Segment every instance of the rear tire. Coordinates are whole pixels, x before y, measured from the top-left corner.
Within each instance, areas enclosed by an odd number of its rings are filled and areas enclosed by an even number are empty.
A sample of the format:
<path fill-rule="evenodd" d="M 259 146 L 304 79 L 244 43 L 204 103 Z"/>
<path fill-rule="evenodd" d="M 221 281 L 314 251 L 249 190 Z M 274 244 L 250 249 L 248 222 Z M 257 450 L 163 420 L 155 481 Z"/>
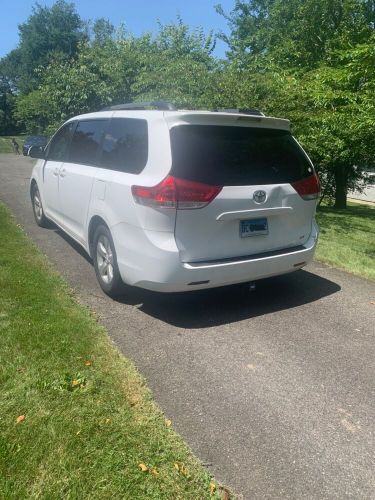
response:
<path fill-rule="evenodd" d="M 38 187 L 36 183 L 34 183 L 31 190 L 31 195 L 34 217 L 37 225 L 44 228 L 48 228 L 50 225 L 50 220 L 45 216 L 40 194 Z"/>
<path fill-rule="evenodd" d="M 103 291 L 109 296 L 113 298 L 122 294 L 125 287 L 120 274 L 117 262 L 117 257 L 113 240 L 109 229 L 104 225 L 99 225 L 96 229 L 93 237 L 92 254 L 96 275 L 99 283 Z"/>

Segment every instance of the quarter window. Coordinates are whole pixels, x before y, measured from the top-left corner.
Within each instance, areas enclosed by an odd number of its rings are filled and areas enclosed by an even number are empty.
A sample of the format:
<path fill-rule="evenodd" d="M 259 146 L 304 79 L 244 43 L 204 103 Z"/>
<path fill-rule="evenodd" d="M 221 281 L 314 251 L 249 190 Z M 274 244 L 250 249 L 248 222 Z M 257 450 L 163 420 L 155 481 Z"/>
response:
<path fill-rule="evenodd" d="M 139 174 L 146 165 L 148 156 L 148 140 L 147 121 L 141 119 L 113 118 L 110 123 L 104 138 L 101 162 L 101 167 L 134 174 Z"/>
<path fill-rule="evenodd" d="M 97 159 L 99 146 L 101 142 L 105 128 L 109 120 L 88 120 L 79 122 L 73 136 L 70 150 L 69 161 L 73 163 L 92 165 L 97 165 Z"/>
<path fill-rule="evenodd" d="M 65 125 L 56 133 L 51 142 L 48 148 L 47 159 L 53 161 L 65 161 L 67 158 L 68 150 L 71 138 L 72 133 L 77 122 L 70 122 Z"/>

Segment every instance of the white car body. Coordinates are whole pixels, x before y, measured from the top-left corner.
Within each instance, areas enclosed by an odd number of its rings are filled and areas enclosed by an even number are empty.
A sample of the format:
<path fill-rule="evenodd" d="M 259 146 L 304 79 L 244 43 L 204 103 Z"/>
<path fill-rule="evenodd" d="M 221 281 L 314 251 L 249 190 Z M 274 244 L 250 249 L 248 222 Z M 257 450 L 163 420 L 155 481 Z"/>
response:
<path fill-rule="evenodd" d="M 298 270 L 312 260 L 317 243 L 318 228 L 314 219 L 317 195 L 305 200 L 290 183 L 223 186 L 214 199 L 201 208 L 159 207 L 138 203 L 132 188 L 136 186 L 152 187 L 157 185 L 170 174 L 173 160 L 172 156 L 170 130 L 182 125 L 241 127 L 289 131 L 288 120 L 242 114 L 195 111 L 104 111 L 75 117 L 66 123 L 117 118 L 134 118 L 148 121 L 148 154 L 146 166 L 138 175 L 89 165 L 60 161 L 38 160 L 32 172 L 31 182 L 38 185 L 45 215 L 76 241 L 92 256 L 92 228 L 100 220 L 106 224 L 113 238 L 121 278 L 127 284 L 156 291 L 173 292 L 201 289 L 257 280 Z M 256 234 L 251 237 L 241 237 L 239 230 L 241 220 L 262 220 L 267 218 L 268 234 Z M 252 195 L 259 190 L 266 192 L 266 201 L 257 204 Z M 311 175 L 315 175 L 311 162 L 306 157 Z"/>

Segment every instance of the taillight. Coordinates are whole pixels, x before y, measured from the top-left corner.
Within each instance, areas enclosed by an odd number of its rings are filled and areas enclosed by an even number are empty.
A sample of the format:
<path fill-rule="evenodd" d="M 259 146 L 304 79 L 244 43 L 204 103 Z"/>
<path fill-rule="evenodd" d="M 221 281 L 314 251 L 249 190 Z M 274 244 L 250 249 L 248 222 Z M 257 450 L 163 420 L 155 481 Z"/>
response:
<path fill-rule="evenodd" d="M 169 175 L 155 186 L 149 187 L 132 185 L 132 193 L 135 201 L 140 204 L 157 208 L 166 208 L 193 209 L 202 208 L 210 203 L 219 193 L 223 188 L 219 186 L 213 186 L 201 183 L 178 178 Z"/>
<path fill-rule="evenodd" d="M 309 200 L 318 199 L 320 192 L 320 184 L 319 179 L 316 173 L 301 180 L 291 183 L 293 187 L 301 197 L 305 200 Z"/>

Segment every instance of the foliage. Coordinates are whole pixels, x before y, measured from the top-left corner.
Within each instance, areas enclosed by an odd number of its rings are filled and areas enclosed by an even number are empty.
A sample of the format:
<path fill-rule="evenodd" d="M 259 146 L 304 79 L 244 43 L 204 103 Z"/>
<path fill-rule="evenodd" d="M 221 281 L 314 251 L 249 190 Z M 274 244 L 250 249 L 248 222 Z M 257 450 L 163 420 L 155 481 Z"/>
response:
<path fill-rule="evenodd" d="M 135 100 L 163 99 L 172 101 L 177 107 L 195 109 L 229 107 L 260 108 L 268 114 L 290 118 L 296 135 L 311 156 L 319 171 L 325 194 L 334 195 L 337 207 L 345 207 L 347 189 L 360 189 L 366 181 L 365 168 L 373 165 L 375 156 L 373 136 L 375 131 L 373 94 L 375 85 L 375 0 L 258 0 L 236 1 L 233 10 L 227 15 L 220 6 L 216 9 L 228 19 L 230 35 L 223 36 L 229 48 L 227 61 L 219 61 L 213 55 L 215 36 L 210 32 L 207 36 L 201 29 L 191 30 L 179 17 L 175 23 L 160 26 L 155 36 L 148 33 L 135 37 L 121 27 L 117 29 L 106 19 L 98 19 L 86 29 L 71 5 L 59 0 L 51 8 L 36 6 L 32 15 L 22 28 L 19 47 L 10 53 L 0 64 L 4 75 L 0 89 L 0 115 L 3 119 L 3 131 L 16 122 L 30 132 L 44 130 L 50 132 L 70 116 L 100 109 L 106 105 Z M 55 46 L 50 38 L 38 48 L 42 35 L 60 15 L 66 22 L 66 31 L 72 41 L 67 49 L 66 39 L 60 46 L 59 37 L 64 30 L 57 30 Z M 27 52 L 25 46 L 34 47 L 39 56 L 30 59 L 33 66 L 24 71 L 23 58 Z M 16 67 L 27 76 L 32 88 L 22 87 L 22 77 L 13 74 Z M 15 92 L 14 81 L 20 86 Z"/>
<path fill-rule="evenodd" d="M 0 135 L 10 134 L 16 131 L 16 128 L 13 115 L 15 103 L 16 98 L 6 78 L 5 78 L 0 75 Z"/>
<path fill-rule="evenodd" d="M 314 66 L 319 62 L 327 59 L 333 50 L 350 47 L 354 44 L 366 42 L 373 31 L 373 24 L 375 20 L 375 4 L 373 0 L 288 0 L 250 0 L 246 1 L 236 0 L 234 8 L 229 14 L 225 14 L 221 6 L 216 7 L 218 11 L 227 18 L 231 32 L 229 36 L 222 36 L 229 46 L 229 59 L 241 58 L 245 61 L 256 55 L 265 55 L 282 67 L 309 67 Z"/>
<path fill-rule="evenodd" d="M 38 89 L 18 99 L 16 109 L 16 117 L 25 124 L 27 129 L 31 130 L 34 123 L 50 132 L 65 120 L 74 115 L 99 109 L 112 103 L 155 98 L 173 100 L 177 105 L 198 107 L 204 103 L 204 94 L 210 87 L 210 80 L 214 75 L 215 62 L 211 56 L 214 45 L 212 36 L 205 37 L 201 30 L 190 33 L 188 27 L 180 20 L 177 25 L 160 26 L 160 32 L 156 37 L 146 34 L 137 38 L 121 30 L 115 36 L 109 25 L 102 22 L 94 26 L 95 35 L 93 41 L 81 43 L 76 59 L 72 61 L 57 58 L 50 63 L 46 71 L 39 69 L 41 82 Z"/>
<path fill-rule="evenodd" d="M 364 169 L 374 162 L 374 142 L 370 138 L 375 133 L 373 90 L 375 84 L 374 65 L 374 40 L 375 2 L 371 0 L 334 0 L 330 3 L 323 0 L 250 0 L 236 2 L 233 11 L 227 16 L 219 6 L 218 11 L 227 17 L 231 30 L 230 35 L 225 38 L 229 45 L 229 82 L 225 86 L 232 98 L 237 95 L 241 103 L 250 107 L 257 105 L 271 114 L 284 116 L 291 119 L 297 136 L 303 142 L 320 172 L 325 191 L 334 193 L 336 207 L 345 207 L 347 190 L 355 187 L 360 190 L 366 180 Z"/>
<path fill-rule="evenodd" d="M 77 53 L 79 43 L 86 35 L 83 23 L 76 11 L 74 5 L 63 0 L 57 0 L 50 8 L 36 3 L 32 10 L 32 14 L 25 23 L 19 25 L 19 42 L 18 47 L 10 52 L 0 63 L 0 73 L 9 79 L 16 88 L 24 93 L 35 89 L 40 81 L 40 73 L 34 72 L 37 67 L 46 67 L 53 56 L 58 53 L 62 57 L 70 59 Z"/>
<path fill-rule="evenodd" d="M 179 17 L 177 23 L 163 26 L 159 23 L 159 31 L 155 39 L 149 38 L 147 46 L 140 53 L 140 70 L 132 87 L 132 97 L 140 99 L 160 99 L 169 100 L 179 107 L 184 107 L 192 109 L 198 109 L 204 107 L 209 100 L 208 93 L 212 93 L 212 85 L 215 78 L 215 71 L 218 65 L 211 55 L 215 45 L 215 40 L 211 32 L 207 37 L 201 29 L 191 32 Z"/>

